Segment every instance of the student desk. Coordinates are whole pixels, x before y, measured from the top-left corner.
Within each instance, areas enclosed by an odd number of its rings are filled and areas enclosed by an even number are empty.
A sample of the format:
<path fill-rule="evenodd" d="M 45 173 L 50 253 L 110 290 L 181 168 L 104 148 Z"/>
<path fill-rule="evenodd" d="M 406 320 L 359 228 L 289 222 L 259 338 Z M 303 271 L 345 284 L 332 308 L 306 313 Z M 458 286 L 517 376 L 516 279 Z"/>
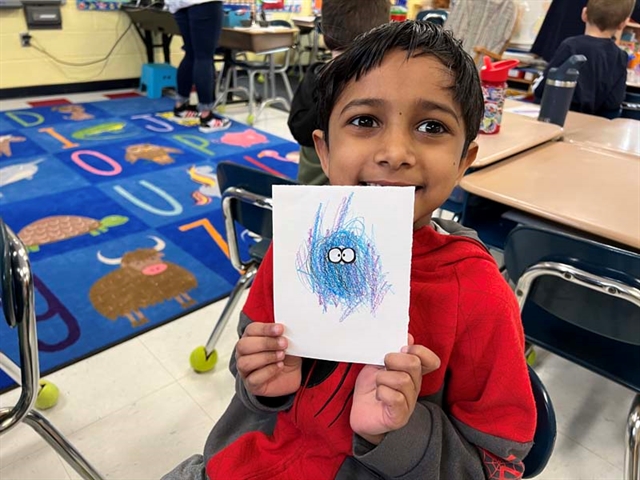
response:
<path fill-rule="evenodd" d="M 472 168 L 482 168 L 536 146 L 557 138 L 562 135 L 563 129 L 557 125 L 540 122 L 522 115 L 508 112 L 504 112 L 502 120 L 500 133 L 491 135 L 479 134 L 476 140 L 479 146 L 478 156 L 472 165 Z"/>
<path fill-rule="evenodd" d="M 311 48 L 309 64 L 310 64 L 318 60 L 317 59 L 319 48 L 319 32 L 316 27 L 317 17 L 312 15 L 310 16 L 294 17 L 290 18 L 294 25 L 300 29 L 300 35 L 306 35 L 311 34 Z M 300 67 L 300 61 L 301 55 L 299 52 L 298 60 L 298 64 Z"/>
<path fill-rule="evenodd" d="M 312 15 L 311 16 L 293 17 L 291 19 L 294 25 L 302 29 L 310 29 L 310 30 L 315 28 L 316 17 Z"/>
<path fill-rule="evenodd" d="M 224 104 L 230 93 L 234 91 L 243 91 L 247 97 L 249 109 L 248 123 L 253 124 L 262 111 L 268 106 L 278 103 L 284 105 L 288 111 L 293 94 L 286 73 L 288 66 L 288 50 L 293 46 L 297 29 L 287 27 L 272 26 L 268 27 L 239 27 L 222 29 L 219 45 L 225 49 L 225 77 L 224 88 L 220 88 L 214 105 Z M 253 114 L 254 93 L 254 77 L 258 72 L 269 76 L 264 85 L 264 94 L 257 114 Z M 249 76 L 249 88 L 239 87 L 229 88 L 230 76 L 234 68 L 240 68 L 246 70 Z M 260 62 L 241 62 L 235 59 L 234 52 L 250 52 L 265 56 L 268 60 L 264 63 Z M 277 95 L 275 73 L 281 74 L 289 97 L 285 98 Z M 284 64 L 276 68 L 274 55 L 286 52 L 287 58 Z"/>
<path fill-rule="evenodd" d="M 148 63 L 155 62 L 154 47 L 163 47 L 164 62 L 170 63 L 170 43 L 174 35 L 181 35 L 173 15 L 169 12 L 157 7 L 145 7 L 139 8 L 125 4 L 119 8 L 128 15 L 145 45 Z M 223 28 L 219 42 L 219 47 L 255 52 L 261 52 L 282 47 L 291 47 L 294 42 L 294 35 L 299 31 L 295 29 L 289 29 L 281 27 L 268 27 L 263 29 L 245 29 Z M 162 33 L 162 44 L 153 43 L 152 33 Z"/>
<path fill-rule="evenodd" d="M 236 50 L 258 53 L 284 48 L 288 48 L 293 45 L 295 34 L 299 31 L 296 29 L 283 27 L 245 28 L 226 28 L 225 26 L 222 30 L 219 42 L 220 47 Z"/>
<path fill-rule="evenodd" d="M 586 128 L 596 128 L 600 126 L 606 126 L 611 121 L 605 118 L 587 114 L 569 111 L 563 129 L 564 131 L 563 136 L 574 133 Z M 527 102 L 523 102 L 510 99 L 507 99 L 505 103 L 505 111 L 522 115 L 537 119 L 540 107 L 539 105 Z"/>
<path fill-rule="evenodd" d="M 137 32 L 145 46 L 148 63 L 154 63 L 155 59 L 155 47 L 162 47 L 165 64 L 170 62 L 170 46 L 173 35 L 180 35 L 178 26 L 172 14 L 158 6 L 140 7 L 136 7 L 130 3 L 120 5 L 120 10 L 124 11 L 129 17 Z M 155 44 L 153 36 L 154 33 L 161 33 L 161 43 Z"/>
<path fill-rule="evenodd" d="M 630 156 L 589 149 L 576 144 L 561 142 L 552 142 L 465 176 L 461 181 L 460 186 L 468 192 L 493 201 L 609 240 L 640 249 L 640 161 Z"/>
<path fill-rule="evenodd" d="M 564 140 L 572 143 L 576 143 L 588 147 L 594 147 L 637 156 L 640 156 L 640 122 L 633 119 L 619 118 L 613 120 L 587 126 L 579 130 L 565 135 Z"/>

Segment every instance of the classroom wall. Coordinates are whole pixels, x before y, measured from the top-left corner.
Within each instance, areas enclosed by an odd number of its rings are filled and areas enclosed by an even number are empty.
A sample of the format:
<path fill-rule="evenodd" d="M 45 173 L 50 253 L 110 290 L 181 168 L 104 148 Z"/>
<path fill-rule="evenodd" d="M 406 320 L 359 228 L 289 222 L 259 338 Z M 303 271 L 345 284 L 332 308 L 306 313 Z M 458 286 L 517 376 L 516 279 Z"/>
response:
<path fill-rule="evenodd" d="M 133 27 L 127 33 L 107 61 L 92 66 L 80 67 L 60 65 L 32 47 L 21 47 L 19 33 L 28 31 L 22 9 L 8 10 L 2 9 L 0 13 L 0 89 L 41 85 L 66 84 L 131 78 L 139 77 L 142 64 L 147 61 L 144 45 Z M 59 59 L 73 63 L 80 63 L 98 60 L 105 56 L 130 23 L 128 17 L 122 12 L 79 11 L 74 0 L 69 0 L 61 7 L 62 17 L 62 30 L 34 30 L 30 32 L 33 37 L 33 42 Z M 172 42 L 172 63 L 177 65 L 183 56 L 181 38 L 177 37 Z M 156 52 L 156 59 L 163 58 L 159 48 Z"/>
<path fill-rule="evenodd" d="M 108 60 L 91 66 L 69 66 L 58 63 L 32 47 L 21 47 L 18 33 L 27 32 L 23 9 L 0 9 L 0 89 L 47 85 L 68 84 L 132 78 L 139 77 L 142 64 L 146 62 L 145 48 L 135 29 L 131 28 L 115 49 Z M 74 0 L 67 0 L 66 4 L 61 6 L 62 20 L 62 30 L 34 30 L 30 32 L 33 37 L 32 42 L 44 49 L 57 58 L 72 63 L 84 63 L 99 60 L 107 55 L 119 36 L 125 31 L 130 22 L 125 13 L 119 12 L 78 11 Z M 178 65 L 183 55 L 181 38 L 176 36 L 171 43 L 171 64 Z M 312 0 L 302 0 L 302 14 L 311 14 Z M 291 18 L 290 14 L 274 13 L 273 18 Z M 162 61 L 162 49 L 156 49 L 156 61 Z"/>

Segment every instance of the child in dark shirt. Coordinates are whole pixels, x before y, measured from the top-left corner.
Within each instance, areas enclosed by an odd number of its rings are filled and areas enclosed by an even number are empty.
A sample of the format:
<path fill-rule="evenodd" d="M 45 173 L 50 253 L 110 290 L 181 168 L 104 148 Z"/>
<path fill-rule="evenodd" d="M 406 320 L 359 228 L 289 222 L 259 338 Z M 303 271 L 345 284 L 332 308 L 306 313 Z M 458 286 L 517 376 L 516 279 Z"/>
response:
<path fill-rule="evenodd" d="M 619 117 L 621 104 L 625 96 L 628 55 L 615 44 L 617 33 L 623 29 L 631 14 L 636 0 L 589 0 L 582 12 L 582 20 L 586 23 L 585 34 L 568 38 L 562 42 L 533 91 L 537 101 L 541 100 L 544 92 L 546 77 L 550 69 L 558 67 L 574 54 L 581 54 L 587 58 L 587 62 L 581 67 L 579 79 L 575 90 L 570 109 L 574 111 L 611 118 Z"/>
<path fill-rule="evenodd" d="M 328 183 L 328 179 L 323 172 L 313 143 L 312 132 L 318 128 L 317 93 L 317 80 L 320 70 L 324 67 L 325 63 L 315 63 L 309 66 L 305 75 L 294 96 L 288 121 L 289 130 L 300 145 L 300 158 L 297 182 L 303 184 L 319 185 Z M 322 5 L 322 30 L 325 43 L 335 58 L 359 35 L 368 31 L 373 28 L 389 21 L 390 15 L 390 0 L 325 0 Z"/>

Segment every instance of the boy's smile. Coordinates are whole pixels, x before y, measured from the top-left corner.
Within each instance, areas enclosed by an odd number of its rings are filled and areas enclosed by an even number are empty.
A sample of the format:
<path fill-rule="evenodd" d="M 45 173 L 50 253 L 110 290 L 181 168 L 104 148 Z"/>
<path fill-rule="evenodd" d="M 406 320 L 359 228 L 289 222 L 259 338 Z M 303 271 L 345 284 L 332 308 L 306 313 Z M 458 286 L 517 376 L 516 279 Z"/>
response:
<path fill-rule="evenodd" d="M 414 229 L 429 224 L 432 212 L 447 199 L 458 180 L 475 158 L 478 147 L 472 142 L 464 158 L 465 126 L 461 112 L 453 97 L 453 76 L 437 58 L 430 56 L 413 56 L 408 61 L 406 51 L 396 50 L 386 55 L 380 67 L 373 69 L 358 80 L 350 82 L 336 101 L 329 120 L 328 142 L 320 129 L 314 132 L 315 144 L 323 169 L 333 185 L 412 186 L 416 188 L 414 208 Z"/>

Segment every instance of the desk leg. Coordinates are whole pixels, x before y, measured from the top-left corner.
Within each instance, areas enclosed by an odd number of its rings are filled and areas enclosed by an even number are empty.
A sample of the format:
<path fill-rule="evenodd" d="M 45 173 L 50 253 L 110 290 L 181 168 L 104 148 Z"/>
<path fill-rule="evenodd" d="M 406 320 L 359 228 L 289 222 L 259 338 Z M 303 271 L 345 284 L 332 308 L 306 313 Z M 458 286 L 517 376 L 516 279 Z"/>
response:
<path fill-rule="evenodd" d="M 310 65 L 318 61 L 319 39 L 319 34 L 318 29 L 316 26 L 314 29 L 313 38 L 313 42 L 311 54 L 311 57 L 309 61 L 309 65 Z"/>
<path fill-rule="evenodd" d="M 147 57 L 148 63 L 154 63 L 154 52 L 153 37 L 153 33 L 149 30 L 145 30 L 144 37 L 144 41 Z"/>
<path fill-rule="evenodd" d="M 271 99 L 276 97 L 275 72 L 275 65 L 274 54 L 270 54 L 269 57 L 269 73 L 270 91 L 270 95 Z"/>
<path fill-rule="evenodd" d="M 162 45 L 164 60 L 165 63 L 171 63 L 170 60 L 170 47 L 172 39 L 172 35 L 167 35 L 169 34 L 162 33 Z"/>
<path fill-rule="evenodd" d="M 273 54 L 269 54 L 269 66 L 268 81 L 271 82 L 270 89 L 270 97 L 262 100 L 257 114 L 253 117 L 251 106 L 250 108 L 249 123 L 253 124 L 255 120 L 259 117 L 266 107 L 277 103 L 283 105 L 288 111 L 291 108 L 288 100 L 277 95 L 275 81 L 275 60 Z M 253 71 L 250 74 L 250 85 L 252 85 Z M 249 91 L 252 91 L 251 86 Z"/>

